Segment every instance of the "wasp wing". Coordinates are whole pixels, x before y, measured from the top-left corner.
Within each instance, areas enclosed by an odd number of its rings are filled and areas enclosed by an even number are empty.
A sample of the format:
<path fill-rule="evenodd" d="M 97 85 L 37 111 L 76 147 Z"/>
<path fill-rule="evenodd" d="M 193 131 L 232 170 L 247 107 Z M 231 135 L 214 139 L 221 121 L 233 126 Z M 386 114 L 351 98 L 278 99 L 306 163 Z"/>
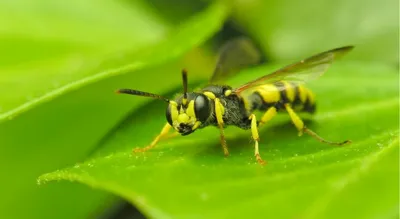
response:
<path fill-rule="evenodd" d="M 321 53 L 310 57 L 299 62 L 289 65 L 274 72 L 249 82 L 233 90 L 236 93 L 240 93 L 251 88 L 265 84 L 269 83 L 273 83 L 279 81 L 286 81 L 291 82 L 295 84 L 303 84 L 309 81 L 317 78 L 324 74 L 334 60 L 350 51 L 354 46 L 346 46 L 326 51 Z M 282 87 L 283 90 L 286 87 Z"/>
<path fill-rule="evenodd" d="M 261 54 L 253 42 L 249 39 L 245 37 L 239 37 L 231 40 L 225 43 L 221 48 L 219 52 L 219 57 L 212 76 L 209 81 L 209 83 L 216 83 L 221 82 L 231 76 L 238 72 L 242 69 L 246 67 L 260 63 L 261 59 Z"/>

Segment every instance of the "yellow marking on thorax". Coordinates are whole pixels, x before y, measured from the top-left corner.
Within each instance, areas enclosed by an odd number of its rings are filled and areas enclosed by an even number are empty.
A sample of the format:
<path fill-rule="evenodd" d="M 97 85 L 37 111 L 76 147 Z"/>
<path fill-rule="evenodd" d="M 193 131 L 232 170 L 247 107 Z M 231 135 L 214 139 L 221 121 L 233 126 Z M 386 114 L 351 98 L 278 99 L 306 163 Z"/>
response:
<path fill-rule="evenodd" d="M 286 93 L 287 99 L 288 97 L 289 102 L 293 102 L 295 98 L 295 88 L 289 83 L 285 81 L 282 81 L 283 84 L 285 88 L 284 89 Z"/>
<path fill-rule="evenodd" d="M 232 92 L 232 90 L 226 90 L 224 93 L 225 96 L 229 96 Z"/>
<path fill-rule="evenodd" d="M 214 93 L 207 91 L 203 93 L 205 95 L 211 99 L 213 99 L 213 101 L 216 97 Z"/>
<path fill-rule="evenodd" d="M 251 109 L 249 102 L 250 102 L 248 99 L 248 97 L 245 98 L 241 97 L 243 101 L 245 109 L 248 111 Z"/>
<path fill-rule="evenodd" d="M 280 93 L 278 89 L 275 85 L 271 84 L 264 84 L 266 85 L 259 86 L 256 90 L 261 96 L 266 103 L 274 103 L 279 101 L 280 99 Z"/>

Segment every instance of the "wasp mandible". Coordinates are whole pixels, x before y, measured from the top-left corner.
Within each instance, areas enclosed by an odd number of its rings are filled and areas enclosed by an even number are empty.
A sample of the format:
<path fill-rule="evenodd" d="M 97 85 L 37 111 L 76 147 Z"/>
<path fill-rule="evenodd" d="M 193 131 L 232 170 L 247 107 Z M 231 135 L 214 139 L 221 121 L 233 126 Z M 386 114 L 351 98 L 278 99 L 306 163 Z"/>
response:
<path fill-rule="evenodd" d="M 220 140 L 225 156 L 229 155 L 228 148 L 224 134 L 224 128 L 231 125 L 244 129 L 250 129 L 254 145 L 254 155 L 258 163 L 265 164 L 259 153 L 259 137 L 258 128 L 268 122 L 279 112 L 286 112 L 301 136 L 304 132 L 321 142 L 333 145 L 343 145 L 351 142 L 347 140 L 342 142 L 333 142 L 326 140 L 308 128 L 297 114 L 299 112 L 314 113 L 316 108 L 314 94 L 303 85 L 309 81 L 317 78 L 325 73 L 334 60 L 352 50 L 354 46 L 345 46 L 320 53 L 285 67 L 235 88 L 221 83 L 221 81 L 238 72 L 243 68 L 260 63 L 261 58 L 259 50 L 252 41 L 243 37 L 228 41 L 221 49 L 216 66 L 207 86 L 197 91 L 188 92 L 188 82 L 186 70 L 182 70 L 183 92 L 179 97 L 173 100 L 155 94 L 129 89 L 120 89 L 116 92 L 154 98 L 163 100 L 168 103 L 166 111 L 166 118 L 167 122 L 157 137 L 147 147 L 134 149 L 134 152 L 144 152 L 154 147 L 160 140 L 168 135 L 171 127 L 183 136 L 189 135 L 195 131 L 210 126 L 217 126 L 220 131 Z M 264 112 L 263 116 L 258 120 L 255 114 L 256 110 Z"/>

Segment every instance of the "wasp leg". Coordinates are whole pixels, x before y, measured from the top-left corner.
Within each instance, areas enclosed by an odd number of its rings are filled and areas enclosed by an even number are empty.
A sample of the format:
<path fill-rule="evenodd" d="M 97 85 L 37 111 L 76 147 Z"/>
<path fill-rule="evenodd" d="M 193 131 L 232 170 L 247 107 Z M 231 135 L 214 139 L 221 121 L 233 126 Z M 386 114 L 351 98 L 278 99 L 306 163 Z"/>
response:
<path fill-rule="evenodd" d="M 340 146 L 351 142 L 352 141 L 348 140 L 341 142 L 332 142 L 324 139 L 314 132 L 306 127 L 303 122 L 299 117 L 294 111 L 289 104 L 285 104 L 285 107 L 292 121 L 296 127 L 299 131 L 299 135 L 300 137 L 303 133 L 304 132 L 308 134 L 319 141 L 323 143 L 325 143 L 333 145 L 338 145 Z"/>
<path fill-rule="evenodd" d="M 255 156 L 258 163 L 262 165 L 265 165 L 265 161 L 263 160 L 262 159 L 259 153 L 259 136 L 258 132 L 256 116 L 253 114 L 251 114 L 249 118 L 251 121 L 251 128 L 252 136 L 255 142 Z"/>
<path fill-rule="evenodd" d="M 173 136 L 172 135 L 168 136 L 168 133 L 171 128 L 171 125 L 168 123 L 166 123 L 158 136 L 156 136 L 154 140 L 151 143 L 151 144 L 143 148 L 136 148 L 132 151 L 135 153 L 140 152 L 144 152 L 151 149 L 155 147 L 158 142 L 162 139 Z"/>
<path fill-rule="evenodd" d="M 223 112 L 223 107 L 218 98 L 216 98 L 214 99 L 215 105 L 215 111 L 218 124 L 220 131 L 220 139 L 222 147 L 223 147 L 224 155 L 227 156 L 229 155 L 228 149 L 226 141 L 224 134 L 224 130 L 223 123 L 224 123 L 222 118 Z"/>
<path fill-rule="evenodd" d="M 261 126 L 265 124 L 273 118 L 277 113 L 277 111 L 275 107 L 270 107 L 265 113 L 262 117 L 261 120 L 260 120 L 258 125 Z"/>
<path fill-rule="evenodd" d="M 176 137 L 180 135 L 178 132 L 175 132 L 168 134 L 161 138 L 165 140 L 166 139 L 172 138 Z"/>

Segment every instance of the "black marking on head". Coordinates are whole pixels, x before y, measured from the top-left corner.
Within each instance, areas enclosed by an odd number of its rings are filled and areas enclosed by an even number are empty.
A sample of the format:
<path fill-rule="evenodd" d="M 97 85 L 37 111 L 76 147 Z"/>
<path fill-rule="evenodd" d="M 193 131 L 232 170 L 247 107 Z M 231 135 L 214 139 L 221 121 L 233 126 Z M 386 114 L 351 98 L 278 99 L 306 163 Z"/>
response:
<path fill-rule="evenodd" d="M 180 123 L 178 128 L 179 134 L 180 132 L 182 136 L 184 136 L 192 133 L 193 132 L 195 131 L 191 129 L 193 128 L 192 127 L 186 124 L 182 123 Z"/>
<path fill-rule="evenodd" d="M 194 103 L 196 119 L 203 123 L 204 122 L 210 117 L 211 111 L 211 105 L 209 100 L 205 95 L 201 94 L 199 94 L 196 98 Z"/>
<path fill-rule="evenodd" d="M 171 112 L 171 108 L 170 104 L 169 104 L 166 111 L 166 118 L 169 124 L 172 126 L 172 121 Z"/>
<path fill-rule="evenodd" d="M 186 104 L 183 104 L 183 99 L 185 98 L 184 95 L 179 96 L 175 101 L 177 102 L 178 106 L 178 110 L 179 112 L 182 106 L 184 110 L 185 109 L 186 109 L 188 105 L 191 100 L 195 100 L 196 98 L 199 94 L 192 92 L 186 94 L 188 95 L 186 96 L 187 100 Z"/>

